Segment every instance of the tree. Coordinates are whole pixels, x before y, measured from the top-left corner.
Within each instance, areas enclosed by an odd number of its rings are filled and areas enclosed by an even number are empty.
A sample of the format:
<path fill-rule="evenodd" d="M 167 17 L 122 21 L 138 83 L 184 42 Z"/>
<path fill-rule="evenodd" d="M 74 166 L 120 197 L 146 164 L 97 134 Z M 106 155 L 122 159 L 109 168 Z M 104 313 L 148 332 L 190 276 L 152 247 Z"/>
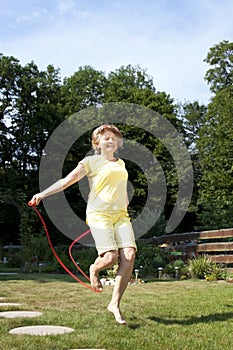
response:
<path fill-rule="evenodd" d="M 48 137 L 63 118 L 61 109 L 59 105 L 60 101 L 60 81 L 59 70 L 55 70 L 53 66 L 49 66 L 45 72 L 40 72 L 34 62 L 27 64 L 23 67 L 15 58 L 1 55 L 0 60 L 0 75 L 1 125 L 0 172 L 0 177 L 1 183 L 0 190 L 2 195 L 17 201 L 17 193 L 21 192 L 30 196 L 33 192 L 38 190 L 38 170 L 42 152 Z"/>
<path fill-rule="evenodd" d="M 105 88 L 106 82 L 106 78 L 103 72 L 96 70 L 90 66 L 83 66 L 85 67 L 80 67 L 78 71 L 74 73 L 71 77 L 66 77 L 63 82 L 62 89 L 62 99 L 61 99 L 66 115 L 69 116 L 74 113 L 78 112 L 83 109 L 91 106 L 101 104 L 103 101 L 103 92 Z"/>
<path fill-rule="evenodd" d="M 10 112 L 14 108 L 15 98 L 17 94 L 17 81 L 20 73 L 21 67 L 18 60 L 12 56 L 10 57 L 4 56 L 0 53 L 0 115 L 1 127 L 5 127 L 3 120 L 6 114 Z"/>
<path fill-rule="evenodd" d="M 205 122 L 199 132 L 198 148 L 200 156 L 200 163 L 202 171 L 202 176 L 199 185 L 199 198 L 198 202 L 201 211 L 199 215 L 200 224 L 206 229 L 217 229 L 233 226 L 232 208 L 233 202 L 233 179 L 232 175 L 233 151 L 233 134 L 232 130 L 233 120 L 233 111 L 232 107 L 233 103 L 233 44 L 227 41 L 223 41 L 211 48 L 205 61 L 214 67 L 208 70 L 206 74 L 206 78 L 211 90 L 215 95 L 208 107 L 208 111 L 205 117 Z"/>
<path fill-rule="evenodd" d="M 198 148 L 197 144 L 200 138 L 200 130 L 204 127 L 207 110 L 207 107 L 204 105 L 200 105 L 198 101 L 190 102 L 180 105 L 179 117 L 182 121 L 183 126 L 184 130 L 184 137 L 192 162 L 194 174 L 194 186 L 192 200 L 189 209 L 189 220 L 190 226 L 185 228 L 191 230 L 193 229 L 192 225 L 195 224 L 198 207 L 197 203 L 198 199 L 198 187 L 202 174 L 202 169 L 200 165 L 200 157 Z"/>
<path fill-rule="evenodd" d="M 1 78 L 2 114 L 4 118 L 1 132 L 2 136 L 1 155 L 2 183 L 5 183 L 13 189 L 21 188 L 30 183 L 28 175 L 37 172 L 43 148 L 49 135 L 57 125 L 61 122 L 62 118 L 59 108 L 60 84 L 59 71 L 50 66 L 48 67 L 46 72 L 39 72 L 37 66 L 32 62 L 23 67 L 19 65 L 18 61 L 12 58 L 2 57 L 0 74 Z"/>
<path fill-rule="evenodd" d="M 152 78 L 147 74 L 145 69 L 143 69 L 139 66 L 134 67 L 130 65 L 122 66 L 118 69 L 109 73 L 107 86 L 105 91 L 104 100 L 106 102 L 122 102 L 135 103 L 139 102 L 138 99 L 142 100 L 142 93 L 140 96 L 139 92 L 145 91 L 148 94 L 144 96 L 148 98 L 152 94 L 150 93 L 155 93 L 155 89 L 154 87 Z M 147 104 L 148 100 L 147 98 Z"/>
<path fill-rule="evenodd" d="M 185 140 L 188 148 L 189 148 L 190 154 L 194 156 L 198 152 L 197 145 L 197 141 L 199 138 L 199 132 L 200 130 L 203 126 L 205 122 L 205 118 L 207 111 L 207 107 L 204 105 L 200 105 L 198 101 L 197 101 L 185 103 L 184 104 L 180 106 L 180 112 L 179 110 L 180 115 L 179 117 L 182 121 L 182 122 L 184 133 Z"/>
<path fill-rule="evenodd" d="M 210 86 L 210 90 L 214 93 L 216 93 L 220 90 L 226 87 L 233 85 L 233 43 L 225 40 L 210 48 L 210 49 L 205 60 L 203 60 L 213 67 L 206 72 L 205 79 Z"/>
<path fill-rule="evenodd" d="M 200 138 L 198 142 L 198 146 L 200 155 L 200 163 L 202 170 L 202 176 L 199 185 L 199 196 L 198 203 L 201 209 L 198 217 L 202 228 L 207 229 L 219 229 L 233 226 L 233 218 L 232 214 L 233 200 L 233 173 L 232 169 L 233 159 L 233 134 L 232 130 L 233 120 L 233 87 L 226 87 L 219 91 L 209 105 L 205 123 L 200 131 Z"/>

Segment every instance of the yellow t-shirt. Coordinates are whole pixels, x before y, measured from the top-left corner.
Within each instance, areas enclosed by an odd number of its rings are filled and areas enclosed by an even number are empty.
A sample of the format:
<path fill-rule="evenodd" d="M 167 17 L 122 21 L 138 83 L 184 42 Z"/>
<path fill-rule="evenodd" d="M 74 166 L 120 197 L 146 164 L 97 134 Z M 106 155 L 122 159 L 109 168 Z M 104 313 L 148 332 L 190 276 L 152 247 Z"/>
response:
<path fill-rule="evenodd" d="M 127 187 L 128 173 L 125 167 L 124 161 L 120 159 L 114 162 L 106 159 L 100 155 L 92 155 L 94 156 L 89 156 L 83 159 L 80 163 L 84 165 L 87 175 L 89 181 L 90 191 L 88 198 L 87 211 L 97 210 L 98 211 L 104 211 L 127 210 Z"/>

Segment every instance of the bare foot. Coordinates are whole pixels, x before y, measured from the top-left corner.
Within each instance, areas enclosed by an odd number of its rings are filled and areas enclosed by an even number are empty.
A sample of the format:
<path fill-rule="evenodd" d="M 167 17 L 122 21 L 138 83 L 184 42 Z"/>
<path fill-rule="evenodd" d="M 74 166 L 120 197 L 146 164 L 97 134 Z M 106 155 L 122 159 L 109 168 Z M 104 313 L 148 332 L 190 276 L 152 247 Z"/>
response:
<path fill-rule="evenodd" d="M 90 270 L 90 280 L 92 288 L 99 292 L 102 292 L 103 288 L 102 284 L 101 283 L 97 274 L 93 271 L 93 265 L 94 267 L 93 263 L 90 267 L 89 272 Z"/>
<path fill-rule="evenodd" d="M 110 303 L 107 308 L 109 312 L 113 313 L 114 316 L 117 323 L 123 325 L 127 324 L 126 323 L 126 322 L 123 317 L 121 313 L 120 308 L 117 306 L 115 306 Z"/>

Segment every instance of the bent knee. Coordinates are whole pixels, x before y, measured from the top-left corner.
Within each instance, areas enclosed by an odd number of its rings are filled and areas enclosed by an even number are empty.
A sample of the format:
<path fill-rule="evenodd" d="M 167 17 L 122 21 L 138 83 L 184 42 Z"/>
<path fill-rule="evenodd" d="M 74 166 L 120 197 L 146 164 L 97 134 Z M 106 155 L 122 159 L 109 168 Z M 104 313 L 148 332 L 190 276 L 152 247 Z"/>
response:
<path fill-rule="evenodd" d="M 135 260 L 136 252 L 134 248 L 130 248 L 132 249 L 130 250 L 128 260 L 130 261 L 134 261 Z"/>
<path fill-rule="evenodd" d="M 124 250 L 124 256 L 125 260 L 131 263 L 132 262 L 134 262 L 136 254 L 135 248 L 127 248 L 125 249 Z"/>
<path fill-rule="evenodd" d="M 113 266 L 117 263 L 118 259 L 118 251 L 117 251 L 113 250 L 115 251 L 110 251 L 105 253 L 104 256 L 104 257 L 106 261 L 109 266 Z"/>

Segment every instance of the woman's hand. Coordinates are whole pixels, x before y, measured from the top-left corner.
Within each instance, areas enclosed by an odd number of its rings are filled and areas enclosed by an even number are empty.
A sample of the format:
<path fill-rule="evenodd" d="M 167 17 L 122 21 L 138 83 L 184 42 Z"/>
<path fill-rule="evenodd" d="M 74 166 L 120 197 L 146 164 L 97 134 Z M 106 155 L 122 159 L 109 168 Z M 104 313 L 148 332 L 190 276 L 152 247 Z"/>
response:
<path fill-rule="evenodd" d="M 36 193 L 38 194 L 33 195 L 32 199 L 29 201 L 29 205 L 31 206 L 35 206 L 39 205 L 40 201 L 43 199 L 43 195 L 42 197 L 41 193 Z"/>

